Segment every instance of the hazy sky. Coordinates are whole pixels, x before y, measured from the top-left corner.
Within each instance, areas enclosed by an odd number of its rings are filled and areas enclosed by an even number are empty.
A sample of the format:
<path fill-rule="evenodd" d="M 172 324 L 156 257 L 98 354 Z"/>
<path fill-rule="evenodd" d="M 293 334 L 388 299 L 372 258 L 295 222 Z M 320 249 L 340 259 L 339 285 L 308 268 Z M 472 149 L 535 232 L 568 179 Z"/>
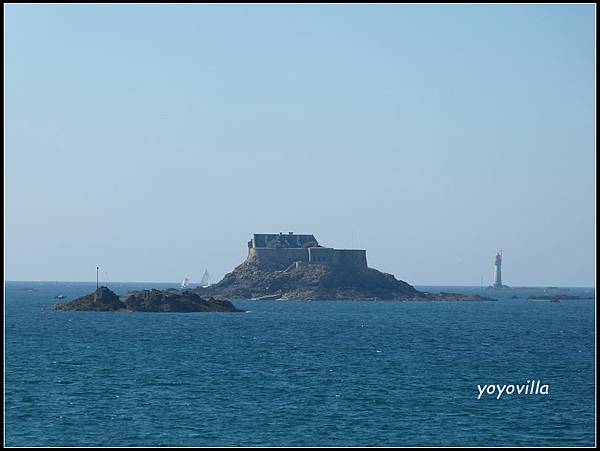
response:
<path fill-rule="evenodd" d="M 244 260 L 252 232 L 314 233 L 323 245 L 366 248 L 369 265 L 414 284 L 490 284 L 495 251 L 504 249 L 504 281 L 509 285 L 595 285 L 595 6 L 503 6 L 5 6 L 5 277 L 10 280 L 95 280 L 95 265 L 102 266 L 104 279 L 118 281 L 179 281 L 186 275 L 197 283 L 206 267 L 216 281 Z"/>

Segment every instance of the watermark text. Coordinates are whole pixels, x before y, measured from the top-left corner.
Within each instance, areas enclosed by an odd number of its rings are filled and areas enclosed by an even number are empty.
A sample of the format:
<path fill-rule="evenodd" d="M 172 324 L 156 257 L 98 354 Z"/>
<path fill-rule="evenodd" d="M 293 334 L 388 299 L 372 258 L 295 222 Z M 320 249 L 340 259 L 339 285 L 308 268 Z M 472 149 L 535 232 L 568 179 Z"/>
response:
<path fill-rule="evenodd" d="M 500 399 L 506 395 L 549 395 L 549 384 L 542 384 L 540 380 L 534 381 L 528 380 L 526 384 L 506 384 L 502 385 L 498 384 L 488 384 L 482 385 L 478 384 L 477 387 L 479 393 L 476 399 L 480 399 L 485 395 Z"/>

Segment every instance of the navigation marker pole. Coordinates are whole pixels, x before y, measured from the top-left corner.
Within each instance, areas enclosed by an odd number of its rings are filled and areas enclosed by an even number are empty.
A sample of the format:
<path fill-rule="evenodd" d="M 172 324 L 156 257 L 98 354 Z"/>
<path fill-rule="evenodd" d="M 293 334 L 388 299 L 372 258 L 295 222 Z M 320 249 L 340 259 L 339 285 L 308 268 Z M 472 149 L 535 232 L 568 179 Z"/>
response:
<path fill-rule="evenodd" d="M 97 266 L 97 289 L 98 291 L 99 285 L 99 267 Z"/>

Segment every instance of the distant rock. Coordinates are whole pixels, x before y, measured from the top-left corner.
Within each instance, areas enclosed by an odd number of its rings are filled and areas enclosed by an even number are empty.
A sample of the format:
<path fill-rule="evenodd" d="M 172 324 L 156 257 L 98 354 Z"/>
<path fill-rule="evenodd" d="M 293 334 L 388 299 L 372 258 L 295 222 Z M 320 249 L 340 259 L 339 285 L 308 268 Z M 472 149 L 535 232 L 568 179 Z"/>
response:
<path fill-rule="evenodd" d="M 465 294 L 444 292 L 436 293 L 420 292 L 417 296 L 411 299 L 406 300 L 421 300 L 444 301 L 497 301 L 497 299 L 489 297 L 476 294 L 467 295 Z"/>
<path fill-rule="evenodd" d="M 213 297 L 203 298 L 190 290 L 179 291 L 177 290 L 159 290 L 153 289 L 139 291 L 129 292 L 125 298 L 124 302 L 128 310 L 139 312 L 243 312 L 243 310 L 238 309 L 229 301 L 225 299 Z"/>
<path fill-rule="evenodd" d="M 496 291 L 503 290 L 512 290 L 513 288 L 513 287 L 505 285 L 496 286 L 490 285 L 485 288 L 488 290 L 492 290 Z"/>
<path fill-rule="evenodd" d="M 121 301 L 119 297 L 107 287 L 101 286 L 93 293 L 81 297 L 67 303 L 57 304 L 54 307 L 55 310 L 73 311 L 113 311 L 126 310 L 125 304 Z"/>
<path fill-rule="evenodd" d="M 213 297 L 204 298 L 188 290 L 181 291 L 177 290 L 146 290 L 129 292 L 123 301 L 116 294 L 106 287 L 99 287 L 95 292 L 66 303 L 54 305 L 54 309 L 64 311 L 120 311 L 143 312 L 243 312 L 227 300 Z"/>
<path fill-rule="evenodd" d="M 534 295 L 528 296 L 528 299 L 533 300 L 555 300 L 559 301 L 568 300 L 576 300 L 591 299 L 595 299 L 595 296 L 587 296 L 569 295 L 562 294 L 558 295 Z"/>

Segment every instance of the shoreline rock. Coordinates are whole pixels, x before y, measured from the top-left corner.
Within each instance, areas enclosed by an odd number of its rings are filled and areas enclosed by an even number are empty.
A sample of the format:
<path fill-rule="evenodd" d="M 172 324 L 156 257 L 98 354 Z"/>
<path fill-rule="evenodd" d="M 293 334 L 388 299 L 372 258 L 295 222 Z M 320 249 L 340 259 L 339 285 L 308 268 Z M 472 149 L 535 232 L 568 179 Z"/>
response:
<path fill-rule="evenodd" d="M 571 300 L 588 300 L 595 299 L 595 296 L 587 296 L 571 295 L 562 294 L 558 295 L 531 295 L 526 299 L 533 300 L 554 300 L 558 301 Z"/>
<path fill-rule="evenodd" d="M 214 297 L 203 297 L 189 290 L 159 290 L 155 289 L 135 291 L 127 293 L 123 300 L 108 288 L 103 286 L 98 288 L 95 292 L 81 297 L 67 303 L 55 304 L 53 309 L 60 311 L 103 311 L 126 312 L 177 312 L 181 313 L 204 312 L 243 312 L 226 299 Z"/>
<path fill-rule="evenodd" d="M 126 310 L 125 304 L 120 300 L 119 296 L 106 287 L 100 286 L 95 292 L 78 298 L 66 303 L 55 304 L 53 310 L 70 311 L 122 311 Z"/>
<path fill-rule="evenodd" d="M 366 300 L 415 301 L 497 301 L 493 298 L 477 295 L 468 295 L 457 293 L 428 293 L 419 291 L 409 284 L 390 275 L 371 268 L 361 268 L 336 265 L 311 264 L 291 265 L 276 267 L 272 261 L 264 261 L 260 258 L 250 256 L 216 284 L 206 288 L 200 287 L 192 289 L 197 294 L 210 296 L 219 295 L 230 299 L 251 300 Z"/>
<path fill-rule="evenodd" d="M 127 293 L 124 302 L 129 310 L 139 312 L 243 312 L 226 299 L 214 297 L 203 298 L 189 289 L 181 291 L 175 290 L 162 290 L 153 289 L 149 290 L 134 291 Z"/>
<path fill-rule="evenodd" d="M 441 292 L 437 293 L 422 292 L 420 293 L 425 296 L 420 296 L 416 298 L 410 300 L 421 300 L 442 301 L 446 302 L 459 301 L 475 302 L 488 301 L 497 301 L 497 299 L 486 296 L 482 296 L 477 294 L 473 294 L 469 295 L 458 293 Z"/>

